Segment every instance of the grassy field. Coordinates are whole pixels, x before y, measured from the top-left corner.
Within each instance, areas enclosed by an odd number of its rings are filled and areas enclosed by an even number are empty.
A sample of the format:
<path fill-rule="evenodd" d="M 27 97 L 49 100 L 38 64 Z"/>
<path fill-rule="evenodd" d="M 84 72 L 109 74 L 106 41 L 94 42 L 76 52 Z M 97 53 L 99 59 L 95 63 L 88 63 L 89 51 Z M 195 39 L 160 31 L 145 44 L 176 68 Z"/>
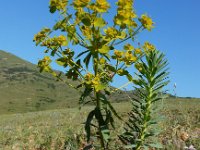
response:
<path fill-rule="evenodd" d="M 49 74 L 45 73 L 40 73 L 36 65 L 30 63 L 14 55 L 1 50 L 0 51 L 0 106 L 1 104 L 0 110 L 0 114 L 10 114 L 31 112 L 45 110 L 57 109 L 61 109 L 78 106 L 77 105 L 80 97 L 80 93 L 76 90 L 70 87 L 66 83 L 60 82 L 56 82 L 55 78 Z M 115 102 L 127 99 L 127 94 L 121 91 L 121 93 L 114 93 L 110 99 Z M 67 79 L 64 76 L 65 81 L 71 84 L 76 87 L 80 82 Z"/>
<path fill-rule="evenodd" d="M 80 110 L 80 112 L 78 108 L 70 108 L 57 110 L 34 112 L 21 114 L 3 115 L 0 116 L 0 150 L 21 150 L 25 149 L 32 150 L 65 150 L 63 149 L 75 150 L 79 149 L 84 145 L 85 141 L 85 135 L 83 127 L 84 127 L 83 123 L 86 118 L 87 112 L 93 108 L 92 106 L 86 106 Z M 163 106 L 161 110 L 156 114 L 165 117 L 159 123 L 159 125 L 162 130 L 159 136 L 160 142 L 163 143 L 166 150 L 178 150 L 182 148 L 186 145 L 193 145 L 198 150 L 200 149 L 200 99 L 168 99 L 159 105 Z M 128 102 L 123 103 L 115 103 L 114 106 L 121 116 L 126 120 L 126 113 L 132 108 Z M 116 139 L 116 135 L 123 130 L 122 122 L 116 119 L 116 129 L 111 138 Z M 117 140 L 113 140 L 112 142 L 115 147 L 112 149 L 119 149 L 121 143 Z M 187 133 L 190 137 L 185 141 L 182 140 L 182 135 Z"/>

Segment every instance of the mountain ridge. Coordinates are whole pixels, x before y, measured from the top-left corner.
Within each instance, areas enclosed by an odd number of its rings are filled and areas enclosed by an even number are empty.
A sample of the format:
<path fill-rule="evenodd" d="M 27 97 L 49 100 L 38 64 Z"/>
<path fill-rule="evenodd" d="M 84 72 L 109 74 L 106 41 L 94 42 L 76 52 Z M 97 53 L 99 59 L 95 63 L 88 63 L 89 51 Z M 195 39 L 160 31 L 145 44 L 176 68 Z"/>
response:
<path fill-rule="evenodd" d="M 0 96 L 1 94 L 0 101 L 1 107 L 0 114 L 7 113 L 15 113 L 35 111 L 64 108 L 75 107 L 77 106 L 79 101 L 80 95 L 78 91 L 61 82 L 56 82 L 56 79 L 48 73 L 39 73 L 37 66 L 10 53 L 0 50 Z M 128 99 L 127 93 L 120 90 L 108 98 L 112 101 L 120 102 Z M 73 85 L 78 85 L 78 82 L 67 79 L 69 80 L 66 81 Z"/>
<path fill-rule="evenodd" d="M 43 110 L 55 108 L 73 107 L 76 103 L 71 103 L 72 96 L 74 100 L 78 100 L 79 96 L 75 90 L 75 89 L 70 88 L 65 84 L 60 82 L 56 82 L 56 79 L 48 74 L 39 73 L 37 66 L 14 55 L 10 53 L 0 50 L 0 96 L 1 94 L 0 101 L 1 105 L 0 114 L 5 112 L 9 113 L 16 112 L 23 112 Z M 66 99 L 65 101 L 70 101 L 70 105 L 66 102 L 61 99 Z"/>
<path fill-rule="evenodd" d="M 39 70 L 36 65 L 33 64 L 10 53 L 0 50 L 0 110 L 0 114 L 9 113 L 16 113 L 46 110 L 52 109 L 56 109 L 74 107 L 78 106 L 79 99 L 81 94 L 76 90 L 61 82 L 56 82 L 56 79 L 48 73 L 39 73 Z M 135 91 L 125 91 L 119 90 L 116 92 L 109 98 L 110 101 L 119 102 L 125 101 L 129 99 L 128 97 Z M 79 84 L 78 82 L 67 79 L 69 80 L 66 81 L 75 86 Z M 169 94 L 169 97 L 174 97 Z"/>

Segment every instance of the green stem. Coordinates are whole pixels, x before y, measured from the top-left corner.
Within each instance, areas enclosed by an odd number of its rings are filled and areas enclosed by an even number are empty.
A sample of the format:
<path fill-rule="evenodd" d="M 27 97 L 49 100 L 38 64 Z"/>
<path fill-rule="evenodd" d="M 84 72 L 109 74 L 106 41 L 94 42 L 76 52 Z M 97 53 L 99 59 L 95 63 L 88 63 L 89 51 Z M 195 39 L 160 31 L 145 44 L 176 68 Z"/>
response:
<path fill-rule="evenodd" d="M 102 148 L 105 150 L 106 150 L 104 138 L 101 130 L 101 126 L 100 119 L 97 119 L 98 124 L 98 128 L 99 136 L 101 147 Z M 101 114 L 101 104 L 99 96 L 99 92 L 96 92 L 97 107 L 97 110 L 98 108 Z"/>
<path fill-rule="evenodd" d="M 150 113 L 152 101 L 151 96 L 152 98 L 152 92 L 153 94 L 152 89 L 152 87 L 150 87 L 149 90 L 149 94 L 146 99 L 146 108 L 144 118 L 143 126 L 142 131 L 140 135 L 140 141 L 137 143 L 136 150 L 140 150 L 142 145 L 143 145 L 143 144 L 145 140 L 145 133 L 148 127 L 148 118 L 150 117 Z"/>
<path fill-rule="evenodd" d="M 132 35 L 118 42 L 113 44 L 115 46 L 124 42 L 134 36 L 139 33 L 139 31 L 142 27 L 141 25 Z"/>
<path fill-rule="evenodd" d="M 99 118 L 97 118 L 98 126 L 99 137 L 101 146 L 102 149 L 103 147 L 103 150 L 106 150 L 106 146 L 103 135 L 101 129 L 101 119 Z M 100 115 L 102 115 L 101 110 L 101 104 L 100 95 L 100 91 L 97 92 L 97 90 L 96 92 L 94 88 L 94 94 L 96 98 L 96 106 L 100 113 Z M 94 73 L 96 77 L 98 73 L 98 70 L 99 56 L 97 52 L 96 54 L 94 54 L 93 62 L 94 66 Z"/>

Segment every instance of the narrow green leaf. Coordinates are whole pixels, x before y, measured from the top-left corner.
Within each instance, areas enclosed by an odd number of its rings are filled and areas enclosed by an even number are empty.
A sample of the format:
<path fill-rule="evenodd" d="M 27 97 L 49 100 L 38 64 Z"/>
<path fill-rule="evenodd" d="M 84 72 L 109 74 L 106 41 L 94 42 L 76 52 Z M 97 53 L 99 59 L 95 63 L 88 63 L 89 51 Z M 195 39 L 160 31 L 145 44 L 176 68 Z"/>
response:
<path fill-rule="evenodd" d="M 99 52 L 103 54 L 107 54 L 108 53 L 110 49 L 109 50 L 109 46 L 105 45 L 104 45 L 99 49 L 98 50 Z"/>
<path fill-rule="evenodd" d="M 92 110 L 88 115 L 85 125 L 85 130 L 87 134 L 87 142 L 91 141 L 90 140 L 91 131 L 90 127 L 91 125 L 91 121 L 92 121 L 95 114 L 95 110 Z"/>
<path fill-rule="evenodd" d="M 87 69 L 89 65 L 89 64 L 92 54 L 91 52 L 89 53 L 88 54 L 84 59 L 83 61 L 85 64 Z"/>
<path fill-rule="evenodd" d="M 78 58 L 84 54 L 90 51 L 91 50 L 87 50 L 85 51 L 84 51 L 80 53 L 75 57 Z"/>
<path fill-rule="evenodd" d="M 109 71 L 114 72 L 116 72 L 116 68 L 111 65 L 107 64 L 106 67 L 107 67 Z"/>
<path fill-rule="evenodd" d="M 110 109 L 113 113 L 118 119 L 122 120 L 122 119 L 118 114 L 115 109 L 109 101 L 107 101 L 107 103 Z"/>

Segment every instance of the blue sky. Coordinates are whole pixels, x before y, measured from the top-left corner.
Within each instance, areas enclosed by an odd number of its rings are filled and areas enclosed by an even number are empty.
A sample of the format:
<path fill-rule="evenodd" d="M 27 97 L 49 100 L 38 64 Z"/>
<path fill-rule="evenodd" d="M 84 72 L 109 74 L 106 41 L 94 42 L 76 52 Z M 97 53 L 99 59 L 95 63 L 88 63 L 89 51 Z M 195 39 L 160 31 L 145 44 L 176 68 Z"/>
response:
<path fill-rule="evenodd" d="M 200 97 L 200 45 L 200 13 L 199 8 L 200 4 L 200 0 L 135 0 L 135 7 L 137 14 L 148 13 L 156 24 L 152 32 L 144 32 L 138 35 L 137 41 L 142 43 L 145 41 L 149 41 L 154 44 L 157 48 L 165 53 L 170 65 L 170 78 L 171 82 L 167 89 L 173 94 L 173 83 L 177 84 L 176 92 L 178 96 Z M 47 0 L 32 0 L 8 1 L 2 0 L 0 3 L 1 8 L 0 11 L 0 49 L 14 54 L 24 59 L 36 64 L 39 59 L 43 57 L 43 49 L 40 47 L 35 47 L 35 45 L 32 41 L 34 35 L 43 27 L 52 27 L 58 17 L 49 13 L 48 5 L 49 1 Z M 119 86 L 122 82 L 119 82 L 113 85 Z"/>

